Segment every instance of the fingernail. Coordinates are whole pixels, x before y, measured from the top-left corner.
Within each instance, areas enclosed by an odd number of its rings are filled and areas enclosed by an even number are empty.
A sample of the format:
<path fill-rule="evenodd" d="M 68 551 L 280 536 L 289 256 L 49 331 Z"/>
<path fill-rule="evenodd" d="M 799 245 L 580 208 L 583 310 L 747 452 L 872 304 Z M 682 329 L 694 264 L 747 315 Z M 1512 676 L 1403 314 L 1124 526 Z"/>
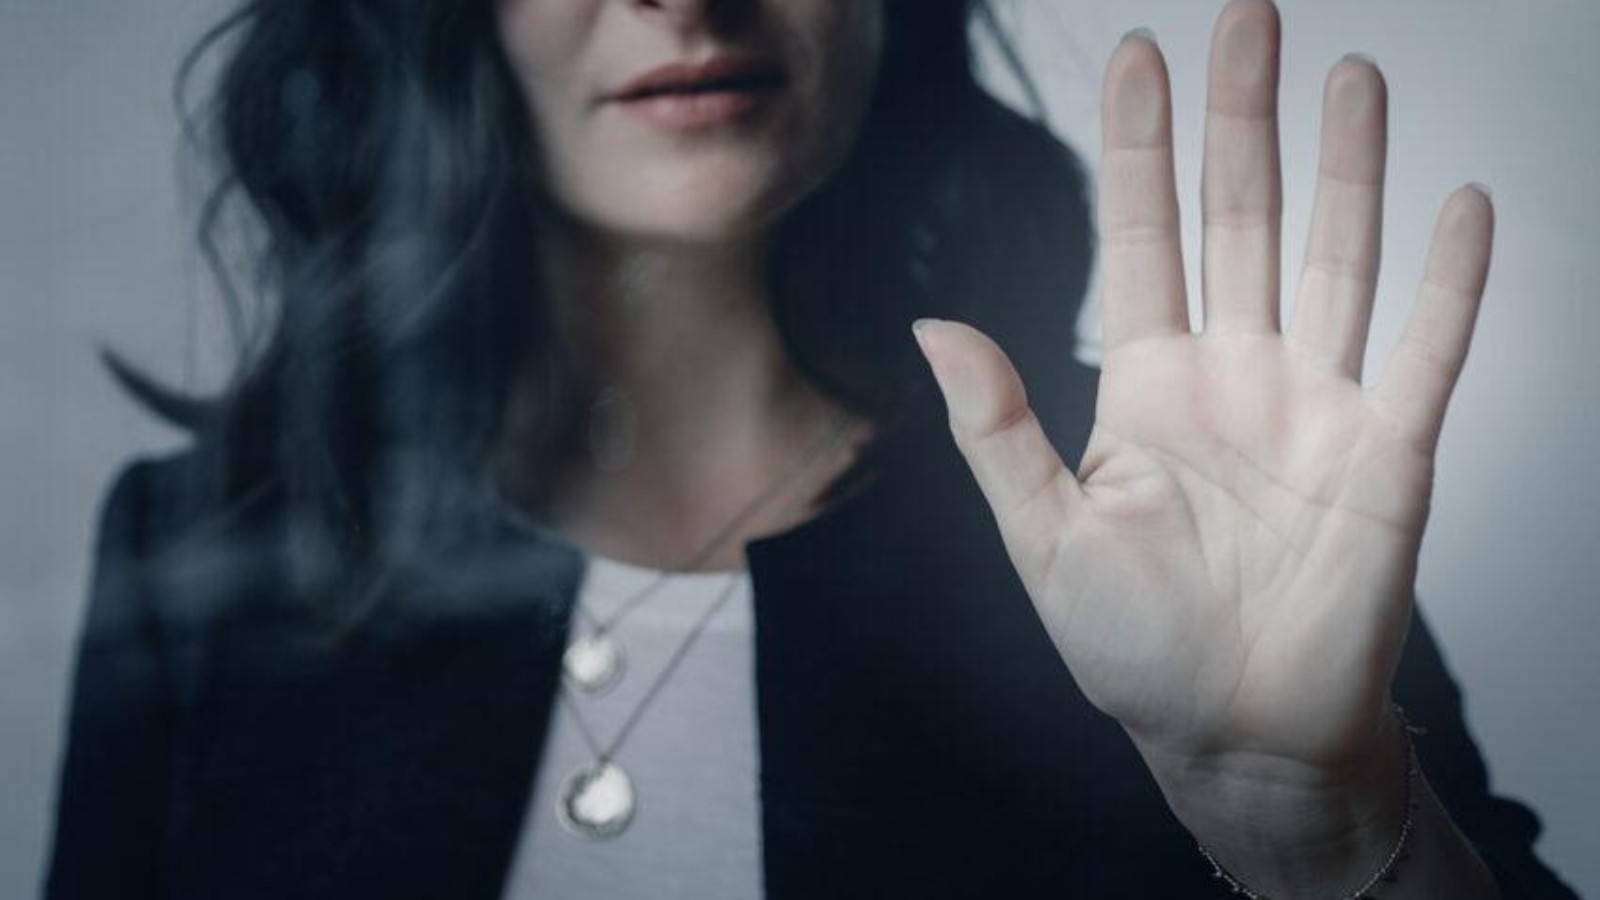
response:
<path fill-rule="evenodd" d="M 1125 42 L 1131 39 L 1141 39 L 1153 45 L 1158 45 L 1156 34 L 1151 28 L 1142 26 L 1130 30 L 1123 36 L 1122 41 Z"/>
<path fill-rule="evenodd" d="M 1476 190 L 1485 196 L 1485 198 L 1492 200 L 1493 196 L 1493 192 L 1489 186 L 1480 182 L 1473 181 L 1469 183 L 1466 187 Z"/>
<path fill-rule="evenodd" d="M 1344 54 L 1343 61 L 1363 62 L 1376 67 L 1378 64 L 1374 56 L 1365 52 L 1354 51 Z"/>
<path fill-rule="evenodd" d="M 927 331 L 929 326 L 939 320 L 932 318 L 918 318 L 913 322 L 912 327 L 913 334 L 925 354 L 927 353 L 928 346 L 926 340 Z"/>

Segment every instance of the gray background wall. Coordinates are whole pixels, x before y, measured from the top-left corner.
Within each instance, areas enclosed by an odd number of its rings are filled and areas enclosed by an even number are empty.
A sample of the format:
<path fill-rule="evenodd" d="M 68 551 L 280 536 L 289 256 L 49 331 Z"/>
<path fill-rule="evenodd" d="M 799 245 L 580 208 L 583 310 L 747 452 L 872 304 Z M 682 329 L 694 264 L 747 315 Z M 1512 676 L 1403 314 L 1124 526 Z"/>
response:
<path fill-rule="evenodd" d="M 1374 54 L 1390 78 L 1392 127 L 1386 262 L 1370 363 L 1377 366 L 1400 331 L 1439 201 L 1457 184 L 1476 179 L 1492 185 L 1501 217 L 1497 260 L 1474 351 L 1444 438 L 1434 513 L 1422 560 L 1420 593 L 1469 698 L 1469 713 L 1499 789 L 1535 803 L 1547 827 L 1540 849 L 1582 892 L 1600 896 L 1600 860 L 1592 851 L 1592 810 L 1600 806 L 1600 711 L 1595 636 L 1600 634 L 1600 482 L 1591 467 L 1600 456 L 1600 297 L 1600 153 L 1599 5 L 1589 0 L 1284 0 L 1285 44 L 1282 103 L 1286 192 L 1286 273 L 1297 269 L 1310 208 L 1321 79 L 1344 51 Z M 167 96 L 180 52 L 225 5 L 201 0 L 0 0 L 0 897 L 34 894 L 45 852 L 72 641 L 82 612 L 91 529 L 110 472 L 132 452 L 175 445 L 177 437 L 139 415 L 115 393 L 92 359 L 95 343 L 109 340 L 158 373 L 195 385 L 213 383 L 225 360 L 207 281 L 190 241 L 192 186 L 175 164 L 176 125 Z M 1105 58 L 1123 30 L 1145 24 L 1157 31 L 1173 71 L 1188 242 L 1195 243 L 1205 55 L 1217 3 L 1194 0 L 1012 0 L 1008 17 L 1023 26 L 1023 50 L 1038 71 L 1055 124 L 1093 160 L 1098 150 L 1098 80 Z"/>

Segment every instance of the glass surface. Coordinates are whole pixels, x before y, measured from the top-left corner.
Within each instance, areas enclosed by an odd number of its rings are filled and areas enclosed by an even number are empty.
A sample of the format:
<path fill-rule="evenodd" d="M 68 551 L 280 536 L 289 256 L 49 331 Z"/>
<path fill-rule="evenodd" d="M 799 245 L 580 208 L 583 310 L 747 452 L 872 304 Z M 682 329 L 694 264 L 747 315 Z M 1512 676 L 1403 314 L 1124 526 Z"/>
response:
<path fill-rule="evenodd" d="M 81 4 L 0 4 L 0 461 L 0 834 L 0 896 L 556 896 L 663 897 L 1197 895 L 1211 881 L 1201 841 L 1234 878 L 1270 894 L 1333 896 L 1368 877 L 1399 835 L 1392 698 L 1418 723 L 1424 798 L 1396 887 L 1469 898 L 1485 884 L 1455 842 L 1454 822 L 1505 882 L 1600 893 L 1600 862 L 1587 849 L 1600 723 L 1581 687 L 1598 678 L 1600 494 L 1595 233 L 1599 224 L 1596 10 L 1561 0 L 1517 4 L 1140 0 L 460 0 L 294 2 Z M 1312 858 L 1374 861 L 1284 885 L 1244 848 L 1360 835 Z M 600 730 L 584 736 L 561 697 Z"/>

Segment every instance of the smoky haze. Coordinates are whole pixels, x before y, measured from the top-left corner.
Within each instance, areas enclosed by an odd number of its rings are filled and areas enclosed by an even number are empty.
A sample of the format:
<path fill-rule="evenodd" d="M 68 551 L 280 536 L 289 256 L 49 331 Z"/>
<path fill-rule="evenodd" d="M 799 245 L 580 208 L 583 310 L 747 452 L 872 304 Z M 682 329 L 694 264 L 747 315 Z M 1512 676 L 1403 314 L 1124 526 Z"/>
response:
<path fill-rule="evenodd" d="M 1385 261 L 1367 371 L 1379 371 L 1404 322 L 1439 204 L 1452 188 L 1474 179 L 1492 186 L 1500 219 L 1496 259 L 1474 349 L 1444 433 L 1435 504 L 1422 558 L 1419 594 L 1467 697 L 1469 719 L 1490 763 L 1495 790 L 1532 802 L 1546 825 L 1540 853 L 1582 893 L 1600 896 L 1600 858 L 1592 853 L 1592 810 L 1600 808 L 1600 709 L 1595 636 L 1600 634 L 1600 481 L 1589 468 L 1600 455 L 1600 255 L 1593 250 L 1600 228 L 1600 58 L 1590 45 L 1600 30 L 1600 7 L 1587 0 L 1409 0 L 1402 14 L 1387 0 L 1282 0 L 1285 39 L 1281 105 L 1285 191 L 1285 284 L 1293 285 L 1310 216 L 1322 78 L 1344 52 L 1374 55 L 1389 79 L 1391 123 Z M 83 610 L 93 525 L 111 474 L 129 455 L 175 447 L 180 438 L 135 409 L 113 388 L 93 357 L 97 343 L 112 343 L 151 372 L 197 389 L 218 383 L 230 357 L 214 288 L 192 244 L 196 176 L 177 164 L 178 127 L 168 96 L 178 58 L 223 8 L 196 0 L 0 0 L 0 485 L 0 808 L 0 897 L 35 895 L 46 851 L 73 643 Z M 1198 185 L 1207 39 L 1220 4 L 1185 0 L 1001 0 L 1056 127 L 1093 162 L 1098 154 L 1099 72 L 1120 34 L 1140 24 L 1155 29 L 1174 77 L 1178 159 L 1192 283 L 1198 284 Z M 1096 320 L 1092 302 L 1083 321 L 1083 355 L 1092 358 Z M 1002 72 L 994 80 L 1001 92 L 1016 93 Z"/>

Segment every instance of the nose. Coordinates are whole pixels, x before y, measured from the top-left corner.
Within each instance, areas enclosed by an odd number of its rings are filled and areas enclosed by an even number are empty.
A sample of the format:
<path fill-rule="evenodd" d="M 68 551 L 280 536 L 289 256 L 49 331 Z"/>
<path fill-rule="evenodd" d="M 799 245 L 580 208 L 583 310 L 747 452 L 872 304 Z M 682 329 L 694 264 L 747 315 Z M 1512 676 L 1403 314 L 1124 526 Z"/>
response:
<path fill-rule="evenodd" d="M 679 17 L 689 17 L 703 15 L 711 0 L 633 0 L 633 4 L 637 7 L 648 10 L 656 10 L 663 13 Z"/>
<path fill-rule="evenodd" d="M 756 5 L 749 0 L 625 0 L 626 4 L 639 15 L 654 19 L 685 36 L 696 34 L 729 38 L 753 28 Z M 860 0 L 838 0 L 838 2 L 860 2 Z"/>

